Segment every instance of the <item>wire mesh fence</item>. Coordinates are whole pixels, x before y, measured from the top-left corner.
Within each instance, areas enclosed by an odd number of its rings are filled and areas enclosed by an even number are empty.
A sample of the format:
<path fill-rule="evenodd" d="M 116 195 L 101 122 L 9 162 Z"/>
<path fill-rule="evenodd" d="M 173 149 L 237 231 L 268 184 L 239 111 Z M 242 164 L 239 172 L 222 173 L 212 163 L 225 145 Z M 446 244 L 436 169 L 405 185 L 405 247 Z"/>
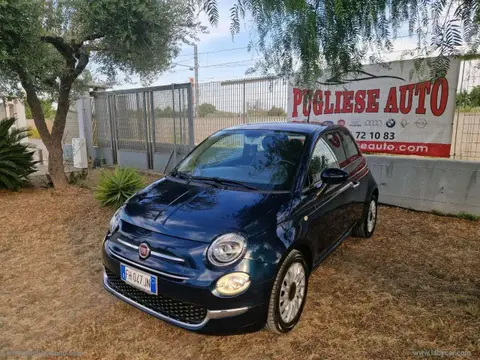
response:
<path fill-rule="evenodd" d="M 166 163 L 165 168 L 170 166 L 172 157 L 174 165 L 193 145 L 193 107 L 191 91 L 191 83 L 166 86 L 117 91 L 99 92 L 94 93 L 92 124 L 94 142 L 100 147 L 112 148 L 112 161 L 119 164 L 123 161 L 120 157 L 132 159 L 137 156 L 134 152 L 146 154 L 142 161 L 146 161 L 146 168 L 153 169 L 155 164 Z M 117 156 L 121 152 L 123 156 Z"/>
<path fill-rule="evenodd" d="M 199 83 L 195 92 L 199 99 L 193 99 L 190 84 L 174 85 L 117 92 L 98 93 L 93 102 L 94 136 L 97 146 L 112 146 L 112 141 L 116 141 L 119 150 L 138 151 L 148 151 L 148 139 L 152 140 L 152 152 L 174 151 L 175 155 L 183 149 L 183 154 L 190 148 L 190 144 L 198 144 L 213 133 L 224 128 L 242 124 L 262 122 L 287 122 L 287 113 L 288 81 L 272 77 L 257 78 L 215 82 Z M 453 124 L 451 158 L 463 160 L 480 160 L 480 83 L 479 60 L 462 61 L 457 94 L 457 106 Z M 188 104 L 194 101 L 193 130 L 189 122 L 190 110 Z"/>
<path fill-rule="evenodd" d="M 213 133 L 224 128 L 242 124 L 271 121 L 286 122 L 287 93 L 288 85 L 286 80 L 270 77 L 258 78 L 216 82 L 200 83 L 198 91 L 199 95 L 196 108 L 196 114 L 194 123 L 195 143 L 197 144 Z"/>
<path fill-rule="evenodd" d="M 453 125 L 452 146 L 452 158 L 462 160 L 480 160 L 480 61 L 476 60 L 468 60 L 462 62 L 460 70 L 460 78 L 457 90 L 457 107 Z"/>

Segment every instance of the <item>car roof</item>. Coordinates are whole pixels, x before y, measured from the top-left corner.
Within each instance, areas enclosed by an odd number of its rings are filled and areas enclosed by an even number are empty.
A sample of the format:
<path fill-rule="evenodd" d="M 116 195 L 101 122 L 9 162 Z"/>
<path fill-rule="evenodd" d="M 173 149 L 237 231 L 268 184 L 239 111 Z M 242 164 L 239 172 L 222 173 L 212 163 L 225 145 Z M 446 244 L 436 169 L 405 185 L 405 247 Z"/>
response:
<path fill-rule="evenodd" d="M 242 130 L 246 129 L 259 130 L 267 130 L 288 131 L 306 134 L 322 133 L 328 130 L 332 129 L 341 128 L 341 126 L 335 125 L 322 125 L 317 123 L 295 122 L 262 122 L 264 123 L 259 123 L 243 124 L 223 129 L 226 130 Z"/>

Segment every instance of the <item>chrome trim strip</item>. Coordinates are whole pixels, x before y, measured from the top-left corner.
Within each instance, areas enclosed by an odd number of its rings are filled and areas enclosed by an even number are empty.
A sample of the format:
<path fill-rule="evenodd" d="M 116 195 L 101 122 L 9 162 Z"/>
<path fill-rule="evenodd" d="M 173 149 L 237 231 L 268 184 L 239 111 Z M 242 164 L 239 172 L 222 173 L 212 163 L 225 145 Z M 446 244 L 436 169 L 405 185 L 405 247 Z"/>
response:
<path fill-rule="evenodd" d="M 176 275 L 171 274 L 162 272 L 140 264 L 125 258 L 110 251 L 111 256 L 117 259 L 118 260 L 125 262 L 135 267 L 137 267 L 157 274 L 162 276 L 179 280 L 186 280 L 189 278 L 188 277 Z"/>
<path fill-rule="evenodd" d="M 207 310 L 207 317 L 210 319 L 218 319 L 240 315 L 248 311 L 248 307 L 244 307 L 240 308 L 233 309 L 217 310 Z"/>
<path fill-rule="evenodd" d="M 184 259 L 168 255 L 155 251 L 151 251 L 149 255 L 153 256 L 181 263 L 185 263 Z M 122 244 L 133 249 L 138 250 L 139 246 L 130 243 L 117 237 L 117 241 Z"/>
<path fill-rule="evenodd" d="M 169 260 L 177 262 L 184 263 L 185 261 L 184 259 L 168 255 L 154 251 L 151 251 L 151 256 L 153 256 L 166 259 Z"/>
<path fill-rule="evenodd" d="M 205 318 L 201 323 L 197 324 L 189 324 L 169 317 L 160 313 L 154 311 L 140 304 L 118 292 L 108 285 L 108 277 L 104 271 L 104 288 L 115 296 L 127 303 L 147 313 L 148 314 L 175 325 L 191 330 L 197 330 L 205 326 L 207 322 L 211 319 L 218 319 L 240 315 L 248 311 L 248 307 L 236 308 L 237 309 L 215 310 L 207 310 L 207 314 Z"/>
<path fill-rule="evenodd" d="M 117 241 L 122 244 L 128 247 L 132 248 L 136 250 L 140 249 L 139 248 L 138 246 L 125 241 L 126 240 L 123 240 L 119 238 L 117 238 Z"/>

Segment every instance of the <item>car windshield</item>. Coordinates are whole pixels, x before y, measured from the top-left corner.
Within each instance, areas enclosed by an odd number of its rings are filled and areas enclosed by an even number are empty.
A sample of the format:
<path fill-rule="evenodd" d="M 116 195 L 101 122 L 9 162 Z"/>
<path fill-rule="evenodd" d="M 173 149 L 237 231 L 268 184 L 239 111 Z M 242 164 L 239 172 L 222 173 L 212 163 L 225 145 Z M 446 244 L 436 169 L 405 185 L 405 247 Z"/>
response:
<path fill-rule="evenodd" d="M 179 164 L 172 174 L 174 176 L 207 181 L 210 180 L 227 185 L 248 187 L 261 190 L 290 190 L 295 176 L 305 141 L 305 135 L 295 132 L 248 129 L 241 129 L 237 130 L 228 130 L 217 132 L 201 144 Z"/>

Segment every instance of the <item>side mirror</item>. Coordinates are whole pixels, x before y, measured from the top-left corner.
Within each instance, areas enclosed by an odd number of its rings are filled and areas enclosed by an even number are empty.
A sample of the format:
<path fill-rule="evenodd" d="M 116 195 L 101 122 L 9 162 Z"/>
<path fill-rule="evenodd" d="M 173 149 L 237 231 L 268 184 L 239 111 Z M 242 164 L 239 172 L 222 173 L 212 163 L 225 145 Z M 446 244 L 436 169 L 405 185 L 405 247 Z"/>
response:
<path fill-rule="evenodd" d="M 347 180 L 349 176 L 347 172 L 341 169 L 335 168 L 326 168 L 321 174 L 321 179 L 324 183 L 332 185 L 337 184 L 343 183 Z"/>

